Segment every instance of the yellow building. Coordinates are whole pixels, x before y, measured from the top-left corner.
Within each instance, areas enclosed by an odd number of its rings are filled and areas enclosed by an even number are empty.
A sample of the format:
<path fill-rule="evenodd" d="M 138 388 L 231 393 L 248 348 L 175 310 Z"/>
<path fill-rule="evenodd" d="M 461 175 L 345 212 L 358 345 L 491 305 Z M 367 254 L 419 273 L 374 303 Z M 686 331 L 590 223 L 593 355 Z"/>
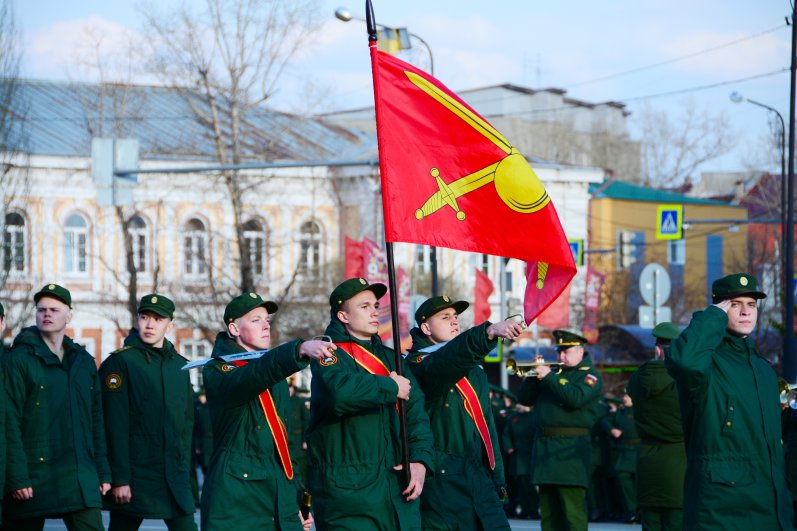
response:
<path fill-rule="evenodd" d="M 640 295 L 639 282 L 640 273 L 647 264 L 658 263 L 669 272 L 672 288 L 670 296 L 663 304 L 671 308 L 673 322 L 686 322 L 692 312 L 710 303 L 710 287 L 713 280 L 727 274 L 748 269 L 748 251 L 747 210 L 743 207 L 610 180 L 592 187 L 589 216 L 588 258 L 589 266 L 605 276 L 597 324 L 638 324 L 638 306 L 645 304 Z M 677 220 L 666 218 L 667 212 L 676 211 L 682 207 L 683 233 L 679 239 L 657 239 L 657 228 Z M 659 206 L 665 206 L 662 217 Z"/>

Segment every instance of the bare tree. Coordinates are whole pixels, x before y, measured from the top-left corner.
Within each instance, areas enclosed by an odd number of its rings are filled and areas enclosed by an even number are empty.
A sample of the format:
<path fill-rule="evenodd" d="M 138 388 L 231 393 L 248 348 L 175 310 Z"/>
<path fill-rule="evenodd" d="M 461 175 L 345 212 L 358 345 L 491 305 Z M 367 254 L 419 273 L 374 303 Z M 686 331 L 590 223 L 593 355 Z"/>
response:
<path fill-rule="evenodd" d="M 728 117 L 724 113 L 712 114 L 709 110 L 699 109 L 693 101 L 688 100 L 683 103 L 680 115 L 674 118 L 665 111 L 656 110 L 649 105 L 645 106 L 639 114 L 643 145 L 643 184 L 654 187 L 665 186 L 670 187 L 680 185 L 704 163 L 715 159 L 733 150 L 735 135 L 730 125 Z"/>
<path fill-rule="evenodd" d="M 142 10 L 146 24 L 153 32 L 151 42 L 154 71 L 168 85 L 180 90 L 191 107 L 197 121 L 206 128 L 208 138 L 214 146 L 216 162 L 224 165 L 239 164 L 255 153 L 261 158 L 270 159 L 279 158 L 279 151 L 272 145 L 247 145 L 247 118 L 254 113 L 263 112 L 263 107 L 273 95 L 286 67 L 299 51 L 300 44 L 317 28 L 315 0 L 206 0 L 204 9 L 195 9 L 195 4 L 185 5 L 166 15 L 150 4 Z M 255 283 L 247 240 L 244 236 L 244 195 L 247 190 L 236 171 L 225 171 L 220 174 L 233 210 L 235 237 L 233 252 L 237 253 L 240 291 L 254 291 Z"/>

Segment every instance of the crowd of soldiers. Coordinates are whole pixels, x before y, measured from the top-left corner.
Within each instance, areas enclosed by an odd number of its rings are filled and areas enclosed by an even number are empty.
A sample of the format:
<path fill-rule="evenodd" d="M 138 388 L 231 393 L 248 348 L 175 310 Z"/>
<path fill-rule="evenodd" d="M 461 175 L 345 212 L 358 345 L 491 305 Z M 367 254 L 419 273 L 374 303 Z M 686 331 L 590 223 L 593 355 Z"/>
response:
<path fill-rule="evenodd" d="M 751 275 L 735 274 L 716 280 L 712 287 L 713 304 L 697 313 L 684 331 L 667 322 L 654 328 L 656 356 L 633 373 L 621 398 L 602 396 L 602 376 L 592 363 L 585 337 L 566 329 L 552 332 L 560 363 L 539 365 L 520 385 L 516 397 L 489 384 L 480 364 L 499 341 L 517 339 L 523 327 L 512 319 L 460 329 L 459 316 L 470 304 L 443 296 L 430 297 L 416 310 L 410 350 L 399 357 L 379 339 L 379 300 L 388 289 L 359 277 L 345 280 L 330 294 L 330 320 L 323 336 L 272 346 L 270 321 L 278 306 L 254 293 L 242 293 L 227 304 L 210 360 L 202 365 L 204 390 L 195 397 L 183 359 L 166 336 L 174 327 L 175 304 L 156 292 L 140 299 L 135 327 L 97 369 L 92 356 L 65 334 L 72 317 L 72 294 L 62 286 L 50 283 L 34 294 L 36 324 L 22 330 L 2 356 L 0 386 L 0 476 L 3 480 L 2 529 L 42 530 L 46 518 L 62 518 L 70 530 L 103 530 L 102 509 L 110 512 L 109 530 L 136 530 L 145 519 L 163 519 L 170 530 L 196 530 L 195 509 L 200 506 L 201 529 L 346 530 L 510 530 L 508 518 L 541 518 L 543 530 L 586 530 L 588 520 L 642 521 L 643 529 L 739 529 L 745 523 L 763 529 L 792 529 L 793 509 L 786 471 L 797 470 L 797 416 L 782 412 L 775 373 L 747 337 L 757 322 L 757 300 L 765 297 Z M 308 366 L 312 372 L 310 395 L 292 385 L 291 376 Z M 197 467 L 205 478 L 199 495 Z M 0 338 L 6 324 L 0 305 Z"/>

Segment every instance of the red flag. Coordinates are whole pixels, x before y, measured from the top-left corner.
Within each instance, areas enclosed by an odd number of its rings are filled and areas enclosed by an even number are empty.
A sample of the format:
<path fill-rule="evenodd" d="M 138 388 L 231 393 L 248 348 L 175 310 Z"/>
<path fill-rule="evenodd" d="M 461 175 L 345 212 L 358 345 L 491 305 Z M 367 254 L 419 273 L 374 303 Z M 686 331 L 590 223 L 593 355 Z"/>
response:
<path fill-rule="evenodd" d="M 345 263 L 344 268 L 345 272 L 344 277 L 345 279 L 363 276 L 363 242 L 354 240 L 347 236 L 345 239 Z"/>
<path fill-rule="evenodd" d="M 537 322 L 540 326 L 552 329 L 561 328 L 567 328 L 569 325 L 569 308 L 571 287 L 569 284 L 551 305 L 537 317 Z"/>
<path fill-rule="evenodd" d="M 533 280 L 527 288 L 524 309 L 528 323 L 558 296 L 576 273 L 571 251 L 555 210 L 545 189 L 526 160 L 503 136 L 459 98 L 434 78 L 406 63 L 376 49 L 375 43 L 371 43 L 371 51 L 386 237 L 386 241 L 425 244 L 519 259 L 530 263 Z"/>
<path fill-rule="evenodd" d="M 475 291 L 474 298 L 474 325 L 480 324 L 488 320 L 491 314 L 491 309 L 488 301 L 489 297 L 494 291 L 494 286 L 488 275 L 476 267 Z"/>
<path fill-rule="evenodd" d="M 584 318 L 582 328 L 584 337 L 592 343 L 598 340 L 598 329 L 597 322 L 601 293 L 606 275 L 588 266 L 585 287 Z"/>

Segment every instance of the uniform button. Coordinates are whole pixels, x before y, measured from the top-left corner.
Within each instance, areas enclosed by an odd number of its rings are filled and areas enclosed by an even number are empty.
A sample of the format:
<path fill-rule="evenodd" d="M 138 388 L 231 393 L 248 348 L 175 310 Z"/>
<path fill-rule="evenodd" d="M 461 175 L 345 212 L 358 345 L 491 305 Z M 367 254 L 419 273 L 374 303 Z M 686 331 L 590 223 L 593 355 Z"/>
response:
<path fill-rule="evenodd" d="M 243 477 L 246 478 L 248 478 L 248 473 L 243 473 Z"/>
<path fill-rule="evenodd" d="M 734 411 L 734 407 L 732 406 L 730 406 L 729 409 L 730 411 Z"/>
<path fill-rule="evenodd" d="M 447 403 L 443 406 L 447 408 L 449 407 L 449 404 Z"/>
<path fill-rule="evenodd" d="M 445 474 L 446 470 L 445 472 L 445 469 L 442 469 L 441 472 L 441 474 Z"/>
<path fill-rule="evenodd" d="M 735 485 L 735 481 L 731 480 L 733 481 L 730 481 L 731 485 Z"/>
<path fill-rule="evenodd" d="M 257 430 L 261 430 L 261 426 L 259 425 L 257 425 L 256 428 Z"/>
<path fill-rule="evenodd" d="M 729 427 L 733 426 L 732 425 L 732 424 L 729 420 L 727 423 L 726 421 L 726 426 Z"/>
<path fill-rule="evenodd" d="M 450 388 L 450 393 L 453 393 L 454 391 L 453 387 L 451 390 Z"/>
<path fill-rule="evenodd" d="M 40 389 L 43 390 L 45 389 L 45 386 L 44 385 L 40 385 Z"/>
<path fill-rule="evenodd" d="M 38 406 L 36 407 L 40 406 L 40 402 L 37 401 L 35 404 L 35 406 Z"/>
<path fill-rule="evenodd" d="M 45 460 L 44 457 L 40 457 L 39 460 L 41 462 L 43 462 Z"/>

